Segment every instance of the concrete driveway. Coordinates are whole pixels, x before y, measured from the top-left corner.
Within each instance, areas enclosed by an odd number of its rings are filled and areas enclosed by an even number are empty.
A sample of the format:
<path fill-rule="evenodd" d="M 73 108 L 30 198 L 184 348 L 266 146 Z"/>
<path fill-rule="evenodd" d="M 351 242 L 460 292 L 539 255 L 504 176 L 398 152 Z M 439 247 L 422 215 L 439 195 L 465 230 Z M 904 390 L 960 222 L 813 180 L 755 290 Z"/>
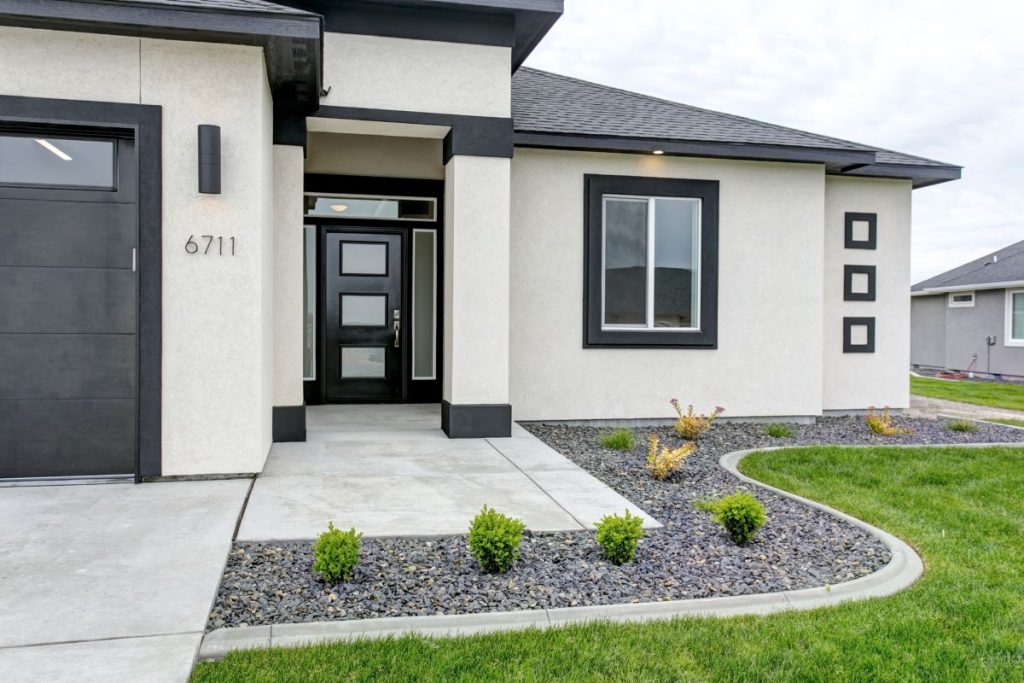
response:
<path fill-rule="evenodd" d="M 0 490 L 0 681 L 86 682 L 137 681 L 178 683 L 188 679 L 226 559 L 234 528 L 250 483 L 247 479 L 219 481 L 19 487 Z"/>

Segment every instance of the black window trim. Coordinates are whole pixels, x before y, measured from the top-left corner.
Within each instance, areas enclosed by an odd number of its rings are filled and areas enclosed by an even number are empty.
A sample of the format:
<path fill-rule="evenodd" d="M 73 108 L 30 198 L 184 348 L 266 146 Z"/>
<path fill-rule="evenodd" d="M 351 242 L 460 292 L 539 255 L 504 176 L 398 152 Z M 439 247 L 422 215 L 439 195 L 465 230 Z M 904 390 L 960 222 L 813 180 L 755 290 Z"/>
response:
<path fill-rule="evenodd" d="M 718 235 L 719 181 L 704 180 L 584 174 L 584 263 L 583 302 L 583 348 L 687 348 L 716 349 L 717 344 Z M 627 329 L 618 330 L 602 329 L 601 320 L 602 205 L 604 195 L 629 195 L 641 197 L 672 197 L 701 199 L 700 310 L 700 330 L 674 331 Z"/>

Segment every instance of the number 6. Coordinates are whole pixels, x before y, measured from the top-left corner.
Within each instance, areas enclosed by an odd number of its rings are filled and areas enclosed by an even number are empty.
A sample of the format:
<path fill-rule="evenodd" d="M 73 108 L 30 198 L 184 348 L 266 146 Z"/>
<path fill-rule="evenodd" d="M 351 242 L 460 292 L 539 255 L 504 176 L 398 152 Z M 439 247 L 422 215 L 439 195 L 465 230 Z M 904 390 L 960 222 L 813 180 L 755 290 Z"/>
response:
<path fill-rule="evenodd" d="M 193 239 L 194 235 L 190 235 L 185 245 L 185 249 L 186 253 L 190 254 L 194 254 L 198 252 L 199 245 Z"/>

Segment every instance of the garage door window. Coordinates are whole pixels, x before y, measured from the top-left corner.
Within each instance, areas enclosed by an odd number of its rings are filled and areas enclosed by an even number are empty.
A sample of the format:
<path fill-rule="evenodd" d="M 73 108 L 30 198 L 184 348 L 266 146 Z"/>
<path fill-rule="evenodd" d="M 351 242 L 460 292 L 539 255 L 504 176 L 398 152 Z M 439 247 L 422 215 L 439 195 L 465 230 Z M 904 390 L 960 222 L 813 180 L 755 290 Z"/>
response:
<path fill-rule="evenodd" d="M 7 134 L 0 136 L 0 185 L 59 187 L 76 187 L 111 190 L 115 188 L 116 143 L 112 140 L 96 140 Z"/>

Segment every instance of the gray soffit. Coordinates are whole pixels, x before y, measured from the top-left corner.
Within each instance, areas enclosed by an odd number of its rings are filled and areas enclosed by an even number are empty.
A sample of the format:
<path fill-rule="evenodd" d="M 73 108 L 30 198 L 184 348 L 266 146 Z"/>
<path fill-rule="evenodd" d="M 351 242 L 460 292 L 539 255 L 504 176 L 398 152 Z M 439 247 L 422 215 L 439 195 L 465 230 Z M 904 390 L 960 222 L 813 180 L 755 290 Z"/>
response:
<path fill-rule="evenodd" d="M 309 111 L 318 106 L 322 80 L 322 20 L 320 16 L 264 0 L 0 0 L 0 25 L 218 43 L 252 45 L 264 48 L 269 80 L 277 106 Z"/>
<path fill-rule="evenodd" d="M 931 291 L 940 292 L 975 287 L 980 288 L 997 288 L 1001 285 L 1016 286 L 1024 281 L 1024 240 L 1003 248 L 996 252 L 974 260 L 916 284 L 912 286 L 912 292 L 922 292 Z"/>
<path fill-rule="evenodd" d="M 582 150 L 648 153 L 656 149 L 672 154 L 725 158 L 823 163 L 830 174 L 911 179 L 915 188 L 960 178 L 960 167 L 839 139 L 700 108 L 529 68 L 522 68 L 513 77 L 512 100 L 517 146 Z"/>

